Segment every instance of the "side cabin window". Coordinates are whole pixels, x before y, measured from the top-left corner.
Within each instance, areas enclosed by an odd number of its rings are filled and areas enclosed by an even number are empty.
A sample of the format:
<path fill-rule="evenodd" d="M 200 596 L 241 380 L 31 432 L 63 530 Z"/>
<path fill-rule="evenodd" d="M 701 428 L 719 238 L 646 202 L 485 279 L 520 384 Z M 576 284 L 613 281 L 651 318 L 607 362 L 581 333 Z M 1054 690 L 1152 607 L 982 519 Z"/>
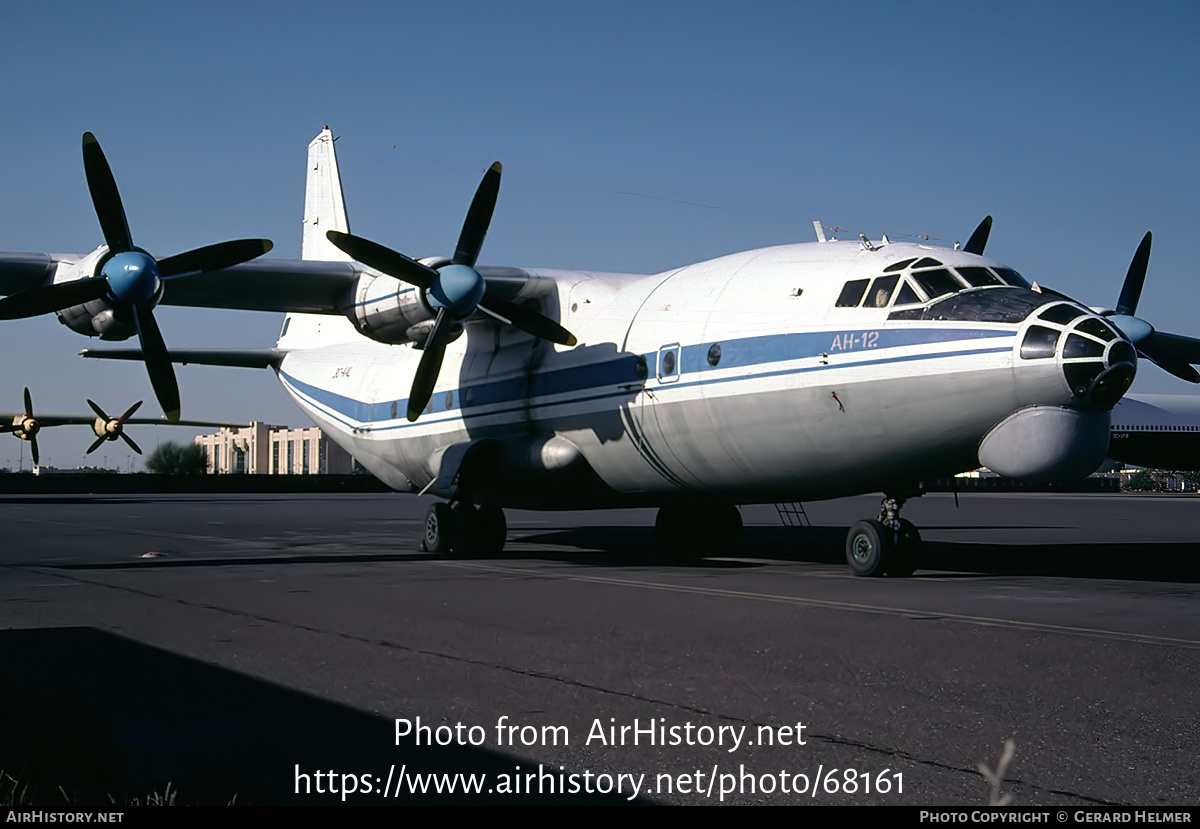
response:
<path fill-rule="evenodd" d="M 847 282 L 844 286 L 835 304 L 836 307 L 857 307 L 862 300 L 867 290 L 869 279 L 860 279 Z"/>

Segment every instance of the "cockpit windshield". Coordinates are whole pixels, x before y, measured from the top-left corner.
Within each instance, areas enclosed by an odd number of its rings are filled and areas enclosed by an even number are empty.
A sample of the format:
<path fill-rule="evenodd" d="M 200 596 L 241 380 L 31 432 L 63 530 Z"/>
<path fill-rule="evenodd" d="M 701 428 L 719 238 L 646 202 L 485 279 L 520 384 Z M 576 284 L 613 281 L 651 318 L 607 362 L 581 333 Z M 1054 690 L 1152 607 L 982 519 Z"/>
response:
<path fill-rule="evenodd" d="M 898 306 L 923 304 L 945 296 L 970 289 L 1006 286 L 1030 288 L 1030 283 L 1014 270 L 1004 267 L 966 266 L 950 267 L 931 257 L 925 257 L 918 260 L 908 259 L 883 267 L 883 274 L 873 280 L 857 279 L 846 282 L 836 302 L 836 307 L 884 308 L 890 305 Z"/>

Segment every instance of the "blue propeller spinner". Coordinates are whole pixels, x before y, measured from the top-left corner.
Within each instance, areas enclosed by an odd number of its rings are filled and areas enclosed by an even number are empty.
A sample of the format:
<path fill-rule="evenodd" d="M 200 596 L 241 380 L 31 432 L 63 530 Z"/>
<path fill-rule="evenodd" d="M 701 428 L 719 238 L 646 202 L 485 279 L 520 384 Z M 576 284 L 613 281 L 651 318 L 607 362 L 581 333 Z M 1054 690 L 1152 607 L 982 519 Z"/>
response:
<path fill-rule="evenodd" d="M 136 329 L 153 389 L 165 415 L 172 422 L 180 418 L 180 396 L 169 353 L 152 312 L 162 296 L 163 281 L 174 277 L 222 269 L 256 258 L 272 248 L 272 243 L 265 239 L 245 239 L 219 243 L 159 260 L 134 245 L 118 190 L 109 165 L 94 135 L 86 131 L 82 143 L 85 172 L 91 197 L 109 253 L 94 277 L 44 286 L 0 300 L 0 319 L 24 318 L 53 312 L 103 299 L 110 305 L 116 314 L 130 320 Z"/>
<path fill-rule="evenodd" d="M 443 361 L 445 349 L 453 335 L 454 323 L 463 321 L 478 309 L 506 324 L 511 324 L 532 335 L 571 347 L 578 341 L 571 333 L 545 315 L 490 294 L 488 282 L 474 268 L 493 213 L 499 190 L 501 166 L 497 161 L 486 171 L 468 211 L 451 263 L 435 269 L 366 239 L 335 231 L 327 231 L 327 239 L 353 258 L 383 273 L 420 288 L 426 302 L 436 315 L 413 380 L 407 408 L 407 420 L 416 421 L 429 401 Z"/>

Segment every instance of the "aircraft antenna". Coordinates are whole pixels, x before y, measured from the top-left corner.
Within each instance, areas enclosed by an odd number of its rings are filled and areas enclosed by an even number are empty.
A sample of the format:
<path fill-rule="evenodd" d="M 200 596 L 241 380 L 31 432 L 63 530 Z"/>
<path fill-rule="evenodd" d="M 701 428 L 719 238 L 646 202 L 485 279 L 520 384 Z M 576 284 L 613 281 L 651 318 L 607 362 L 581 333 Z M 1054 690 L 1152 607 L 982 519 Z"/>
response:
<path fill-rule="evenodd" d="M 820 220 L 814 220 L 813 225 L 819 242 L 823 243 L 827 241 Z"/>

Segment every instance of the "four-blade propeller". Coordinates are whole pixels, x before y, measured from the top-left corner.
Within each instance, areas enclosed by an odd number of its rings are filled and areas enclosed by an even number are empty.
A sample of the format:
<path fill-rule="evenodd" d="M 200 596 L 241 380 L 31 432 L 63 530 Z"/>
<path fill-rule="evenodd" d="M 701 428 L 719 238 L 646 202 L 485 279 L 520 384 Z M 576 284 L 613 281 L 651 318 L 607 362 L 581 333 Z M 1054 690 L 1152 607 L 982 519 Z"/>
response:
<path fill-rule="evenodd" d="M 1200 373 L 1191 365 L 1200 363 L 1200 340 L 1186 336 L 1159 332 L 1148 322 L 1136 316 L 1136 311 L 1147 273 L 1152 236 L 1148 231 L 1140 243 L 1128 269 L 1115 310 L 1107 315 L 1109 321 L 1135 345 L 1140 355 L 1150 360 L 1166 371 L 1183 380 L 1194 383 L 1200 383 Z"/>
<path fill-rule="evenodd" d="M 167 348 L 152 312 L 161 295 L 163 280 L 182 275 L 222 269 L 254 259 L 272 249 L 272 243 L 265 239 L 242 239 L 211 245 L 159 260 L 134 245 L 115 180 L 104 154 L 92 133 L 85 132 L 82 143 L 85 172 L 91 197 L 109 253 L 96 277 L 45 286 L 0 299 L 0 319 L 17 319 L 58 311 L 104 298 L 117 310 L 128 314 L 137 332 L 153 389 L 167 419 L 176 422 L 180 416 L 180 399 L 178 386 Z"/>
<path fill-rule="evenodd" d="M 24 390 L 24 414 L 14 418 L 12 423 L 0 425 L 0 433 L 14 433 L 17 437 L 30 442 L 32 458 L 35 465 L 39 464 L 39 454 L 36 436 L 42 426 L 33 413 L 31 395 L 27 386 Z"/>
<path fill-rule="evenodd" d="M 95 425 L 98 436 L 97 440 L 86 450 L 86 454 L 90 454 L 100 447 L 105 441 L 115 440 L 119 437 L 125 441 L 138 455 L 142 454 L 140 447 L 123 431 L 124 422 L 137 411 L 144 401 L 139 401 L 134 404 L 122 415 L 118 418 L 111 418 L 92 400 L 88 398 L 87 403 L 97 415 L 99 419 Z"/>
<path fill-rule="evenodd" d="M 414 377 L 408 402 L 407 419 L 415 422 L 427 405 L 439 375 L 446 347 L 453 337 L 455 325 L 470 316 L 477 308 L 502 322 L 513 325 L 534 336 L 564 345 L 573 346 L 578 341 L 571 333 L 549 317 L 489 293 L 489 285 L 475 266 L 494 211 L 499 189 L 501 166 L 497 161 L 485 174 L 470 205 L 451 263 L 435 269 L 366 239 L 335 231 L 327 231 L 327 239 L 353 258 L 381 272 L 419 288 L 436 315 Z"/>

